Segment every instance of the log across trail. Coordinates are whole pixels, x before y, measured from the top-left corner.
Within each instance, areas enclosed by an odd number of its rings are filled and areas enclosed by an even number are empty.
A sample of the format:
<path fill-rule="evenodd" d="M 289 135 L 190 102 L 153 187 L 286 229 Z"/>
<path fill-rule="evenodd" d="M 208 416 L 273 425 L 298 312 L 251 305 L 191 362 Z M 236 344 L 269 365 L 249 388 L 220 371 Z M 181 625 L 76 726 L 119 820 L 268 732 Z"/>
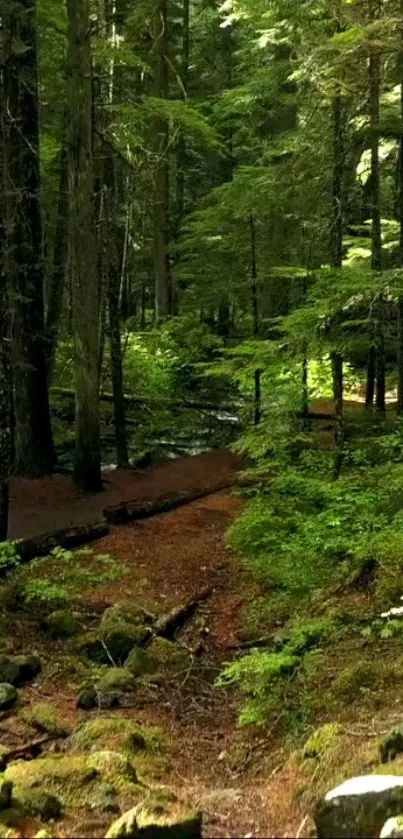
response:
<path fill-rule="evenodd" d="M 39 553 L 43 553 L 41 538 L 46 544 L 46 537 L 50 540 L 50 547 L 54 547 L 54 538 L 61 540 L 64 531 L 67 539 L 66 546 L 74 546 L 101 536 L 100 528 L 107 529 L 109 524 L 147 517 L 159 512 L 163 512 L 232 485 L 237 481 L 237 476 L 242 466 L 242 459 L 225 450 L 216 450 L 191 457 L 169 462 L 146 473 L 141 473 L 135 470 L 113 470 L 104 474 L 104 488 L 101 493 L 90 495 L 81 492 L 67 476 L 57 474 L 49 478 L 39 480 L 13 479 L 11 486 L 11 501 L 9 538 L 31 540 L 31 546 L 27 546 L 25 559 L 40 547 Z"/>

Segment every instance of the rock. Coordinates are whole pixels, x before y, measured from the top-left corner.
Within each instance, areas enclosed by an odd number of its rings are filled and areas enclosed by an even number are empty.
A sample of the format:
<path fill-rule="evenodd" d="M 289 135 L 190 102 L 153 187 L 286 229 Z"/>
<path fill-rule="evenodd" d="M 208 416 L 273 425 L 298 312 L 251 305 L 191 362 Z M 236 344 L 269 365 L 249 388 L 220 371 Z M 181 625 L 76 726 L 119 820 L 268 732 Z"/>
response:
<path fill-rule="evenodd" d="M 150 674 L 154 673 L 156 669 L 156 665 L 154 660 L 144 648 L 136 647 L 131 650 L 124 664 L 125 668 L 130 671 L 135 678 L 140 677 L 146 674 Z"/>
<path fill-rule="evenodd" d="M 15 799 L 15 804 L 23 810 L 26 814 L 39 817 L 45 821 L 55 819 L 59 819 L 62 815 L 62 805 L 58 798 L 54 795 L 50 794 L 42 789 L 35 789 L 23 786 L 18 786 L 14 789 L 13 800 Z"/>
<path fill-rule="evenodd" d="M 397 755 L 403 752 L 403 726 L 392 730 L 382 738 L 379 745 L 380 755 L 382 764 L 395 759 Z"/>
<path fill-rule="evenodd" d="M 399 837 L 403 837 L 403 815 L 399 815 L 388 820 L 383 827 L 380 835 L 380 839 L 398 839 Z"/>
<path fill-rule="evenodd" d="M 105 839 L 133 839 L 138 836 L 137 813 L 137 809 L 136 807 L 125 813 L 116 821 L 112 823 L 107 832 Z"/>
<path fill-rule="evenodd" d="M 97 786 L 97 788 L 91 796 L 91 801 L 90 806 L 92 810 L 96 810 L 102 813 L 119 813 L 120 811 L 118 797 L 118 793 L 112 783 L 104 782 Z"/>
<path fill-rule="evenodd" d="M 63 802 L 71 796 L 75 802 L 86 786 L 91 785 L 99 777 L 99 773 L 94 766 L 89 765 L 87 757 L 83 756 L 53 754 L 46 757 L 40 757 L 30 761 L 19 760 L 8 765 L 3 777 L 17 785 L 36 789 L 45 788 L 58 796 Z"/>
<path fill-rule="evenodd" d="M 71 727 L 62 720 L 56 716 L 52 706 L 45 703 L 41 703 L 32 706 L 23 712 L 22 719 L 29 725 L 37 731 L 47 733 L 52 736 L 59 737 L 68 736 L 71 732 Z"/>
<path fill-rule="evenodd" d="M 342 726 L 338 724 L 325 724 L 325 725 L 316 730 L 312 736 L 308 740 L 303 748 L 303 756 L 305 759 L 314 758 L 321 758 L 329 754 L 329 753 L 336 745 L 343 730 Z"/>
<path fill-rule="evenodd" d="M 4 775 L 0 775 L 0 810 L 4 810 L 10 807 L 11 798 L 13 785 L 11 781 L 7 780 Z"/>
<path fill-rule="evenodd" d="M 142 839 L 201 839 L 202 833 L 202 815 L 199 811 L 184 809 L 183 807 L 174 805 L 169 812 L 162 815 L 145 806 L 138 809 L 136 818 L 138 830 L 137 836 Z"/>
<path fill-rule="evenodd" d="M 153 810 L 143 806 L 132 808 L 111 825 L 106 835 L 106 839 L 156 839 L 201 839 L 202 815 L 199 811 L 185 810 L 179 806 L 174 805 L 171 809 L 171 814 L 157 815 Z"/>
<path fill-rule="evenodd" d="M 6 683 L 0 683 L 0 710 L 8 710 L 12 708 L 16 705 L 18 699 L 18 695 L 17 691 L 13 685 Z"/>
<path fill-rule="evenodd" d="M 100 638 L 104 643 L 111 658 L 115 664 L 122 664 L 135 646 L 141 646 L 150 637 L 151 631 L 147 614 L 142 608 L 135 605 L 125 604 L 118 604 L 107 609 L 102 616 L 100 630 Z"/>
<path fill-rule="evenodd" d="M 163 681 L 166 679 L 173 678 L 182 672 L 186 672 L 190 664 L 190 658 L 188 652 L 177 644 L 163 638 L 155 638 L 146 649 L 137 647 L 132 650 L 125 662 L 125 668 L 129 670 L 135 677 L 148 676 L 150 681 Z"/>
<path fill-rule="evenodd" d="M 112 668 L 105 672 L 98 682 L 98 688 L 101 693 L 113 691 L 125 692 L 129 692 L 133 690 L 135 686 L 134 679 L 131 673 L 126 668 L 120 667 Z"/>
<path fill-rule="evenodd" d="M 94 708 L 98 708 L 102 710 L 106 710 L 120 706 L 120 698 L 117 692 L 100 692 L 93 689 L 84 689 L 81 693 L 77 700 L 76 707 L 85 710 L 90 710 Z"/>
<path fill-rule="evenodd" d="M 76 618 L 72 613 L 67 610 L 59 609 L 47 616 L 45 622 L 45 626 L 52 638 L 58 639 L 69 638 L 77 634 L 78 630 L 78 623 Z"/>
<path fill-rule="evenodd" d="M 98 751 L 91 754 L 88 760 L 90 766 L 94 766 L 97 771 L 104 777 L 108 779 L 110 777 L 114 779 L 118 776 L 127 780 L 135 784 L 139 783 L 136 771 L 134 767 L 127 757 L 120 753 L 109 750 Z"/>
<path fill-rule="evenodd" d="M 0 658 L 0 682 L 10 684 L 16 687 L 21 686 L 27 682 L 31 681 L 37 676 L 41 669 L 41 663 L 39 657 L 32 655 L 11 657 L 3 655 Z"/>
<path fill-rule="evenodd" d="M 374 775 L 354 778 L 349 780 L 328 793 L 316 806 L 314 817 L 317 830 L 318 839 L 361 839 L 378 836 L 383 826 L 388 819 L 403 812 L 403 777 L 390 775 Z"/>

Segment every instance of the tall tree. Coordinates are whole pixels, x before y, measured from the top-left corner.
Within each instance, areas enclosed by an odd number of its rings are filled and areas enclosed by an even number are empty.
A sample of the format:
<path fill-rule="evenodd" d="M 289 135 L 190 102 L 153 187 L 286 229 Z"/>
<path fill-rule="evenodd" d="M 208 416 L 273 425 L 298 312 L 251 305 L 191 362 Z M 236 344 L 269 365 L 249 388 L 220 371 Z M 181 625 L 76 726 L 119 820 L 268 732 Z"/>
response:
<path fill-rule="evenodd" d="M 74 330 L 75 336 L 76 429 L 75 479 L 87 490 L 98 491 L 101 487 L 99 396 L 99 291 L 95 231 L 94 204 L 94 172 L 92 143 L 93 131 L 92 70 L 90 20 L 90 0 L 67 0 L 68 22 L 68 172 L 69 204 L 69 257 L 72 282 Z"/>
<path fill-rule="evenodd" d="M 4 192 L 5 181 L 4 158 L 5 100 L 3 86 L 3 73 L 0 77 L 0 541 L 6 540 L 8 533 L 9 484 L 11 457 L 11 351 L 9 302 L 7 276 L 5 259 Z"/>
<path fill-rule="evenodd" d="M 51 472 L 55 461 L 52 437 L 46 372 L 44 332 L 44 266 L 40 198 L 37 56 L 36 39 L 36 0 L 6 0 L 3 19 L 4 37 L 4 94 L 7 104 L 5 127 L 4 158 L 6 188 L 5 193 L 7 268 L 12 296 L 12 358 L 14 378 L 15 446 L 14 470 L 29 477 Z"/>
<path fill-rule="evenodd" d="M 400 226 L 399 237 L 398 263 L 400 268 L 403 268 L 403 131 L 400 137 L 399 146 L 398 169 L 398 214 Z M 399 414 L 403 414 L 403 295 L 398 298 L 398 410 Z M 403 0 L 400 0 L 400 13 L 401 17 L 400 30 L 400 49 L 398 59 L 400 82 L 400 114 L 401 124 L 403 127 Z"/>
<path fill-rule="evenodd" d="M 154 118 L 153 133 L 153 147 L 156 160 L 154 177 L 155 181 L 154 192 L 154 238 L 153 249 L 155 292 L 155 319 L 157 323 L 172 313 L 172 290 L 170 260 L 169 182 L 169 126 L 167 117 L 162 113 Z M 156 0 L 153 11 L 152 20 L 154 67 L 154 97 L 163 101 L 167 100 L 169 96 L 168 21 L 168 7 L 167 0 Z"/>

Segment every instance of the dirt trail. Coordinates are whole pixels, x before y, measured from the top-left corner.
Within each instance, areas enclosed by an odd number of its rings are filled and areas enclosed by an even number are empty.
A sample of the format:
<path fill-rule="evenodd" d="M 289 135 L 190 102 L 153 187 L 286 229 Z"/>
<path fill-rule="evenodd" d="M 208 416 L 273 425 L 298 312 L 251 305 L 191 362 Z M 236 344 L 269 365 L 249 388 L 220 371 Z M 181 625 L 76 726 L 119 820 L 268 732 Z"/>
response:
<path fill-rule="evenodd" d="M 200 490 L 206 487 L 217 486 L 226 478 L 230 479 L 242 466 L 241 459 L 227 450 L 216 450 L 192 457 L 168 462 L 145 473 L 134 470 L 118 469 L 104 473 L 104 490 L 100 493 L 93 495 L 82 493 L 68 476 L 56 474 L 48 478 L 33 480 L 13 478 L 11 482 L 11 493 L 9 538 L 29 538 L 44 533 L 91 522 L 100 518 L 105 507 L 137 499 L 154 499 L 163 494 L 177 490 Z"/>

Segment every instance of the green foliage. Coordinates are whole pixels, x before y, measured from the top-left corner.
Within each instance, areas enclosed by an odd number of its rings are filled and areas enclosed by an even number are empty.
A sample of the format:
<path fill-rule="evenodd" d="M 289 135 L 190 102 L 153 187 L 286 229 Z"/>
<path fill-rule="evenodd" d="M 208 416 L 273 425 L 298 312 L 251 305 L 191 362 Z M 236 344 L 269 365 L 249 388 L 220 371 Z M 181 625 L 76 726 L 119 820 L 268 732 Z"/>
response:
<path fill-rule="evenodd" d="M 18 552 L 18 543 L 10 540 L 0 543 L 0 576 L 8 572 L 19 565 L 20 559 Z"/>

